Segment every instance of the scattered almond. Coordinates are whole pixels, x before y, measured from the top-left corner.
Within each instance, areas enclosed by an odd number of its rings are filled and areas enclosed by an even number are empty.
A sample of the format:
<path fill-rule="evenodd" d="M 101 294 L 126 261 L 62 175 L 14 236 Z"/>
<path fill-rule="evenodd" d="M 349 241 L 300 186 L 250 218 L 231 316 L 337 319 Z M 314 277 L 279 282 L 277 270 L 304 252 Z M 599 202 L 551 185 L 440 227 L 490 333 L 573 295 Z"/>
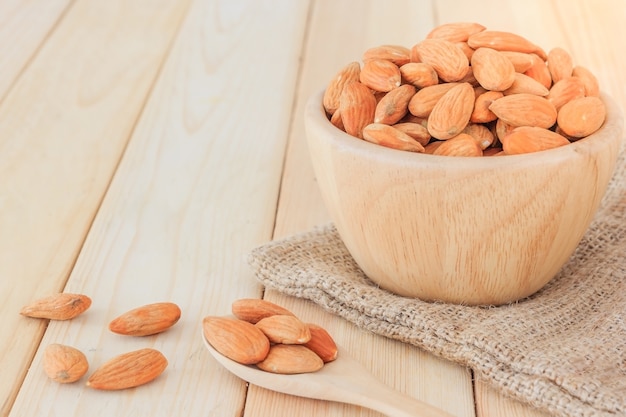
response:
<path fill-rule="evenodd" d="M 164 371 L 168 364 L 168 361 L 162 353 L 154 349 L 148 348 L 142 349 L 122 354 L 111 359 L 104 364 L 93 373 L 89 378 L 86 385 L 94 389 L 105 390 L 120 390 L 139 386 L 147 383 L 155 379 Z"/>
<path fill-rule="evenodd" d="M 169 302 L 162 302 L 150 304 L 133 309 L 121 315 L 113 320 L 109 323 L 109 328 L 112 332 L 124 335 L 137 336 L 144 336 L 153 335 L 165 331 L 179 321 L 181 314 L 181 310 L 176 304 Z"/>
<path fill-rule="evenodd" d="M 87 371 L 89 366 L 85 355 L 79 350 L 73 347 L 55 343 L 46 347 L 43 354 L 43 367 L 44 371 L 49 378 L 59 383 L 71 383 L 80 379 Z"/>
<path fill-rule="evenodd" d="M 81 294 L 63 293 L 59 293 L 39 299 L 21 309 L 20 314 L 28 317 L 39 318 L 54 320 L 66 320 L 73 319 L 87 310 L 91 305 L 91 300 L 88 296 Z"/>

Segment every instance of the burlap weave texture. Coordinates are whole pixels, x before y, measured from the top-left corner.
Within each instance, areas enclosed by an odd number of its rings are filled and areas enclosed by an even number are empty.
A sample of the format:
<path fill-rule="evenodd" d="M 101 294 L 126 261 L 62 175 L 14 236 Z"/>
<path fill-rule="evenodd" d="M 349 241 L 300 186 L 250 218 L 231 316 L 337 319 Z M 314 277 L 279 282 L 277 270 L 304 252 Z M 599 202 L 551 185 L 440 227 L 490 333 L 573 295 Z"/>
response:
<path fill-rule="evenodd" d="M 476 377 L 489 383 L 507 395 L 559 416 L 575 417 L 590 416 L 626 416 L 626 158 L 623 151 L 605 198 L 593 222 L 571 259 L 548 285 L 531 297 L 509 305 L 489 308 L 433 303 L 397 296 L 379 288 L 365 276 L 348 252 L 332 224 L 263 245 L 250 253 L 249 262 L 257 277 L 263 284 L 286 294 L 307 299 L 369 331 L 414 345 L 447 359 L 472 368 Z"/>

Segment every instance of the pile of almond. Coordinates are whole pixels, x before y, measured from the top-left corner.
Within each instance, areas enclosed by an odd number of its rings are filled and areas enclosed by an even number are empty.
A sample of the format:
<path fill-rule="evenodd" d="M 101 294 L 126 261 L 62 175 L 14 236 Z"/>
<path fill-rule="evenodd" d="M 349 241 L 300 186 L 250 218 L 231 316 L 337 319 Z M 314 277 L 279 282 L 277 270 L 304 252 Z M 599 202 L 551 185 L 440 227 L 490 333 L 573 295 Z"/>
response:
<path fill-rule="evenodd" d="M 155 349 L 145 348 L 117 355 L 102 365 L 88 378 L 87 387 L 103 390 L 120 390 L 142 385 L 153 380 L 163 372 L 168 365 L 168 361 L 162 353 Z M 164 302 L 145 305 L 128 311 L 109 322 L 109 330 L 118 334 L 130 336 L 146 336 L 164 332 L 175 324 L 181 316 L 181 310 L 175 303 Z M 60 383 L 72 383 L 78 381 L 87 373 L 89 366 L 87 358 L 80 350 L 70 346 L 54 343 L 47 346 L 43 355 L 43 370 L 49 378 Z M 91 305 L 91 298 L 83 294 L 59 293 L 36 300 L 21 309 L 20 314 L 29 317 L 53 320 L 70 320 L 85 312 Z"/>
<path fill-rule="evenodd" d="M 255 365 L 260 369 L 271 373 L 290 374 L 305 373 L 318 371 L 327 363 L 337 359 L 337 346 L 328 332 L 320 326 L 310 323 L 304 323 L 288 310 L 269 301 L 258 299 L 239 299 L 232 303 L 232 316 L 208 316 L 203 319 L 203 334 L 212 347 L 225 356 L 241 364 Z"/>
<path fill-rule="evenodd" d="M 530 153 L 565 145 L 594 133 L 604 123 L 606 112 L 596 77 L 585 67 L 574 64 L 569 53 L 558 46 L 547 52 L 525 38 L 510 32 L 488 30 L 480 24 L 462 22 L 441 25 L 432 30 L 425 39 L 411 48 L 395 45 L 385 45 L 367 49 L 362 56 L 363 64 L 352 62 L 342 68 L 326 87 L 322 103 L 331 123 L 351 135 L 382 146 L 408 151 L 451 156 L 473 156 Z"/>

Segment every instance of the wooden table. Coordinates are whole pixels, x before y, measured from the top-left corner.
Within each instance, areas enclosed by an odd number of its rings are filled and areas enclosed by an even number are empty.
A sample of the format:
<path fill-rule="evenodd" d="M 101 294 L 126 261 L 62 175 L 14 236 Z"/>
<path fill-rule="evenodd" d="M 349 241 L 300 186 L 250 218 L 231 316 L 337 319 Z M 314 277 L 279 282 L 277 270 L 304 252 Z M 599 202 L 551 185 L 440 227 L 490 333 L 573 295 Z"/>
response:
<path fill-rule="evenodd" d="M 260 296 L 288 307 L 303 318 L 321 324 L 362 363 L 387 384 L 459 416 L 543 416 L 541 412 L 501 396 L 495 390 L 473 380 L 471 370 L 439 359 L 424 351 L 368 333 L 310 303 L 262 289 L 244 259 L 253 247 L 330 221 L 317 190 L 304 139 L 302 109 L 309 95 L 322 88 L 342 65 L 359 57 L 366 48 L 382 44 L 414 45 L 437 24 L 454 21 L 478 21 L 489 28 L 517 32 L 547 49 L 561 45 L 597 75 L 603 88 L 626 108 L 626 60 L 623 53 L 626 13 L 623 0 L 475 0 L 471 1 L 257 0 L 1 0 L 0 5 L 0 351 L 0 414 L 14 416 L 373 416 L 378 414 L 351 406 L 289 397 L 250 386 L 220 368 L 203 347 L 199 334 L 203 316 L 227 314 L 234 299 Z M 51 343 L 66 343 L 84 351 L 93 369 L 117 354 L 144 347 L 160 349 L 170 361 L 167 370 L 153 383 L 128 391 L 104 392 L 86 388 L 83 381 L 62 386 L 45 378 L 40 354 Z M 174 301 L 184 310 L 180 322 L 165 334 L 143 338 L 118 336 L 107 330 L 108 321 L 125 310 L 156 301 Z M 86 293 L 94 302 L 88 312 L 69 322 L 48 322 L 19 316 L 20 307 L 36 298 L 61 291 Z"/>

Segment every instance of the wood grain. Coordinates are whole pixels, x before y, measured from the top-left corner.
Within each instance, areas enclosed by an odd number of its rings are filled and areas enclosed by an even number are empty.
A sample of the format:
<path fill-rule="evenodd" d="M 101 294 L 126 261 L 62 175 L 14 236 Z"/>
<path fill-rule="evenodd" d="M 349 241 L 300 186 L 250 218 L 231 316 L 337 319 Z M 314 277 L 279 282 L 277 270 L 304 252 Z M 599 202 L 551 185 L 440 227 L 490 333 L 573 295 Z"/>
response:
<path fill-rule="evenodd" d="M 142 114 L 65 289 L 94 295 L 92 307 L 79 321 L 50 324 L 41 346 L 56 342 L 75 346 L 84 351 L 93 368 L 117 354 L 149 346 L 161 351 L 169 361 L 168 369 L 153 383 L 137 388 L 131 395 L 111 395 L 104 402 L 101 391 L 85 390 L 81 384 L 60 388 L 46 381 L 40 370 L 41 350 L 36 356 L 11 413 L 16 416 L 56 413 L 66 415 L 146 415 L 155 416 L 192 415 L 237 415 L 243 406 L 247 386 L 214 363 L 200 340 L 201 318 L 210 314 L 227 314 L 234 298 L 260 296 L 260 287 L 247 270 L 245 254 L 254 246 L 270 237 L 274 214 L 300 49 L 307 5 L 290 1 L 277 2 L 217 3 L 210 1 L 195 1 Z M 154 337 L 132 338 L 112 334 L 105 329 L 110 319 L 131 308 L 156 301 L 173 301 L 182 308 L 181 320 L 170 330 Z M 252 64 L 266 60 L 267 47 L 272 51 L 272 65 L 261 67 Z M 41 399 L 36 404 L 30 400 L 34 395 Z M 134 43 L 142 37 L 130 35 Z M 249 34 L 256 33 L 254 44 Z"/>
<path fill-rule="evenodd" d="M 469 370 L 412 347 L 368 333 L 308 302 L 263 289 L 251 274 L 244 258 L 252 247 L 329 222 L 312 169 L 304 137 L 303 110 L 308 96 L 322 89 L 339 68 L 351 60 L 359 60 L 367 47 L 383 44 L 413 45 L 439 23 L 475 20 L 490 28 L 520 33 L 547 49 L 561 45 L 596 74 L 602 87 L 626 109 L 626 59 L 619 47 L 626 34 L 624 0 L 526 0 L 419 1 L 349 0 L 237 0 L 5 0 L 0 3 L 0 318 L 0 373 L 0 416 L 62 415 L 317 416 L 381 416 L 357 407 L 285 396 L 247 385 L 216 365 L 200 341 L 200 323 L 203 315 L 227 313 L 233 298 L 262 296 L 289 308 L 307 321 L 321 324 L 381 380 L 403 392 L 459 415 L 537 417 L 546 415 L 505 396 L 480 381 L 473 381 Z M 83 381 L 64 387 L 47 380 L 41 368 L 41 351 L 53 341 L 80 347 L 90 361 L 92 371 L 110 357 L 134 349 L 153 347 L 162 351 L 171 364 L 155 382 L 131 391 L 104 393 L 86 389 Z M 173 328 L 158 336 L 137 339 L 113 334 L 106 329 L 109 320 L 130 308 L 157 301 L 175 301 L 182 307 L 182 318 Z M 50 324 L 18 316 L 19 308 L 36 297 L 64 289 L 93 295 L 93 308 L 71 322 Z"/>
<path fill-rule="evenodd" d="M 0 277 L 0 311 L 3 321 L 0 331 L 0 355 L 3 359 L 2 378 L 0 382 L 1 416 L 7 413 L 47 323 L 18 316 L 19 308 L 35 298 L 62 290 L 101 200 L 107 188 L 131 132 L 186 7 L 182 1 L 160 1 L 156 10 L 153 1 L 135 2 L 132 6 L 123 1 L 80 0 L 76 2 L 14 85 L 0 106 L 0 208 Z"/>
<path fill-rule="evenodd" d="M 2 99 L 29 62 L 37 53 L 51 31 L 55 29 L 55 25 L 60 21 L 72 0 L 39 0 L 33 1 L 5 0 L 0 3 L 0 100 Z"/>
<path fill-rule="evenodd" d="M 361 60 L 361 54 L 369 47 L 388 43 L 412 46 L 417 40 L 423 38 L 433 23 L 431 11 L 410 1 L 388 3 L 372 1 L 362 2 L 345 1 L 333 2 L 314 2 L 302 68 L 282 185 L 274 238 L 279 238 L 329 221 L 328 215 L 319 195 L 309 156 L 304 134 L 303 114 L 305 103 L 312 94 L 324 88 L 333 75 L 350 60 Z M 321 322 L 356 359 L 367 366 L 380 379 L 399 390 L 458 416 L 474 416 L 474 410 L 470 372 L 466 369 L 438 359 L 416 348 L 364 332 L 355 326 L 325 312 L 313 303 L 290 299 L 273 291 L 268 291 L 265 296 L 269 300 L 288 306 L 296 313 L 314 322 Z M 372 411 L 335 403 L 323 403 L 306 399 L 292 399 L 251 386 L 245 416 L 263 416 L 263 410 L 272 409 L 276 416 L 307 416 L 324 415 L 333 416 L 380 415 Z M 441 385 L 431 383 L 431 379 L 448 382 Z M 364 24 L 349 25 L 354 20 Z M 345 27 L 350 27 L 352 32 L 346 33 Z M 449 401 L 449 396 L 455 397 L 455 401 Z"/>

